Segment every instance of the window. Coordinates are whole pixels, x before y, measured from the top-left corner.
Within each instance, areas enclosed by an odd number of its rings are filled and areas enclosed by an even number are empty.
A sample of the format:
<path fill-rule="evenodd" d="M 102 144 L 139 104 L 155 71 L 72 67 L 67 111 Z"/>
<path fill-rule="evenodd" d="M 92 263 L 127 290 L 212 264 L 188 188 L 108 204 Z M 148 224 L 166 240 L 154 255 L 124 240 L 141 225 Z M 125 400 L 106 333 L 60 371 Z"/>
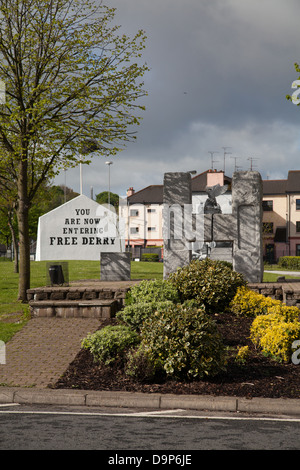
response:
<path fill-rule="evenodd" d="M 139 231 L 139 227 L 131 227 L 130 229 L 130 233 L 133 234 L 140 232 Z"/>
<path fill-rule="evenodd" d="M 300 246 L 298 243 L 296 246 L 296 256 L 300 256 Z"/>
<path fill-rule="evenodd" d="M 148 232 L 152 232 L 156 230 L 156 227 L 148 227 L 147 230 Z"/>
<path fill-rule="evenodd" d="M 274 228 L 273 227 L 273 223 L 271 222 L 264 222 L 262 225 L 264 235 L 265 234 L 269 234 L 273 233 Z"/>
<path fill-rule="evenodd" d="M 263 211 L 273 211 L 273 202 L 272 200 L 268 200 L 266 201 L 262 201 L 262 205 Z"/>
<path fill-rule="evenodd" d="M 148 208 L 147 211 L 147 213 L 156 213 L 156 209 L 152 208 Z"/>
<path fill-rule="evenodd" d="M 139 215 L 139 211 L 137 210 L 132 209 L 131 211 L 130 209 L 130 216 L 135 217 Z"/>
<path fill-rule="evenodd" d="M 300 210 L 300 199 L 296 199 L 296 210 Z"/>
<path fill-rule="evenodd" d="M 296 224 L 296 232 L 300 232 L 300 221 L 297 221 Z"/>

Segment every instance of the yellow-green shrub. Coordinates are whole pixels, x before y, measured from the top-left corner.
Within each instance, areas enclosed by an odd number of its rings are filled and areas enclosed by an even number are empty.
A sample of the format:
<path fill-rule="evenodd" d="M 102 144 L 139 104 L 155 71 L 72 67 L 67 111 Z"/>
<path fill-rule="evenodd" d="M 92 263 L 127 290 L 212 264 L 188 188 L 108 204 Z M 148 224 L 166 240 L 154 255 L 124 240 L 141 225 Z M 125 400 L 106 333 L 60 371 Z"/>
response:
<path fill-rule="evenodd" d="M 247 345 L 245 346 L 243 346 L 239 347 L 235 358 L 235 361 L 240 364 L 245 364 L 247 361 L 249 357 L 249 346 Z"/>
<path fill-rule="evenodd" d="M 298 320 L 290 321 L 285 321 L 284 316 L 280 313 L 271 313 L 264 315 L 259 315 L 254 319 L 250 329 L 250 338 L 255 345 L 261 348 L 263 353 L 274 358 L 275 359 L 280 361 L 289 362 L 292 355 L 292 345 L 293 341 L 300 338 L 300 324 Z"/>
<path fill-rule="evenodd" d="M 291 306 L 287 306 L 283 303 L 280 302 L 280 305 L 270 306 L 272 307 L 268 308 L 268 313 L 272 313 L 277 314 L 281 316 L 285 322 L 291 322 L 298 321 L 299 319 L 300 312 L 298 308 L 298 307 Z"/>
<path fill-rule="evenodd" d="M 230 304 L 230 310 L 235 314 L 239 316 L 254 317 L 265 314 L 274 313 L 282 314 L 286 321 L 293 321 L 298 318 L 300 312 L 297 307 L 290 307 L 283 304 L 280 300 L 276 300 L 258 293 L 257 293 L 246 287 L 239 287 L 235 296 Z"/>

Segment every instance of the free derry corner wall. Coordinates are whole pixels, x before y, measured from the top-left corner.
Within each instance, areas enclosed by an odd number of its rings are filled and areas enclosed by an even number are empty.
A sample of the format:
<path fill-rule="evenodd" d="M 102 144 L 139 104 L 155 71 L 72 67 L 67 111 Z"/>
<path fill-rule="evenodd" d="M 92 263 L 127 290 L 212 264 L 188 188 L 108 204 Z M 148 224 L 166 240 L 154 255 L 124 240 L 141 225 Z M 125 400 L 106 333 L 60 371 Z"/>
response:
<path fill-rule="evenodd" d="M 120 252 L 124 251 L 125 245 L 124 237 L 121 237 L 117 214 L 112 209 L 105 205 L 101 205 L 84 195 L 81 195 L 45 214 L 39 218 L 37 240 L 36 261 L 49 260 L 99 260 L 100 253 L 115 252 Z"/>

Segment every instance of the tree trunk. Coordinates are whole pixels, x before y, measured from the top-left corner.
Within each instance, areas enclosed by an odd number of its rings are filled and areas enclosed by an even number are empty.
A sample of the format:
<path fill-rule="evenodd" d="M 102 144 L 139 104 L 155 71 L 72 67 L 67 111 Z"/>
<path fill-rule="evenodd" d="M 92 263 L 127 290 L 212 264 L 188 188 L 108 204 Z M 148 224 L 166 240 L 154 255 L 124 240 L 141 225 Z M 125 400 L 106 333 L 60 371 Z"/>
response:
<path fill-rule="evenodd" d="M 27 291 L 30 287 L 30 253 L 29 230 L 28 216 L 29 214 L 29 202 L 27 194 L 27 159 L 24 157 L 19 165 L 18 196 L 18 201 L 19 201 L 17 213 L 19 236 L 19 290 L 18 299 L 23 302 L 27 302 Z"/>
<path fill-rule="evenodd" d="M 11 234 L 13 247 L 14 257 L 14 271 L 15 273 L 19 273 L 19 263 L 18 248 L 17 237 L 13 226 L 12 217 L 10 214 L 8 217 L 8 223 Z"/>

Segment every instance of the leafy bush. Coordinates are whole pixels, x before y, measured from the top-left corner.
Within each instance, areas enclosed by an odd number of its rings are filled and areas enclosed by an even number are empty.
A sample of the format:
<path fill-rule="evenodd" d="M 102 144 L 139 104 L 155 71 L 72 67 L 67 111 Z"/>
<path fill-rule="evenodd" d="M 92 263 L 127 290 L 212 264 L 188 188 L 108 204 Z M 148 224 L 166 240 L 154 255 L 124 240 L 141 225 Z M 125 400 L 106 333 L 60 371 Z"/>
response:
<path fill-rule="evenodd" d="M 250 338 L 255 345 L 261 348 L 263 353 L 279 361 L 289 362 L 292 355 L 292 345 L 293 341 L 299 339 L 300 335 L 300 323 L 297 321 L 285 321 L 285 317 L 278 313 L 268 313 L 270 314 L 257 316 L 253 321 L 250 330 Z"/>
<path fill-rule="evenodd" d="M 179 301 L 179 296 L 177 290 L 172 283 L 168 282 L 168 280 L 144 280 L 132 287 L 128 293 L 126 297 L 125 305 L 129 305 L 138 303 L 155 302 L 159 302 L 168 300 L 174 302 Z"/>
<path fill-rule="evenodd" d="M 300 269 L 300 257 L 298 256 L 282 256 L 284 257 L 280 257 L 278 261 L 278 266 L 282 268 L 291 269 Z"/>
<path fill-rule="evenodd" d="M 277 313 L 282 315 L 286 321 L 292 321 L 298 318 L 300 312 L 298 308 L 287 306 L 280 301 L 271 298 L 255 292 L 246 287 L 239 287 L 235 296 L 229 306 L 231 311 L 238 316 L 253 317 L 260 315 L 271 313 Z"/>
<path fill-rule="evenodd" d="M 163 365 L 160 359 L 155 359 L 151 353 L 143 348 L 139 347 L 134 350 L 130 350 L 127 356 L 127 360 L 125 368 L 125 374 L 134 379 L 140 382 L 145 383 L 149 382 L 158 381 L 165 376 L 165 372 L 163 368 Z"/>
<path fill-rule="evenodd" d="M 236 294 L 231 302 L 229 307 L 232 312 L 238 316 L 253 317 L 264 314 L 268 313 L 269 308 L 282 305 L 279 300 L 275 300 L 255 292 L 248 288 L 243 286 L 238 288 Z"/>
<path fill-rule="evenodd" d="M 172 301 L 168 300 L 159 302 L 159 301 L 135 303 L 134 304 L 126 305 L 123 310 L 119 311 L 116 315 L 117 319 L 125 323 L 130 327 L 135 330 L 139 331 L 145 319 L 146 319 L 152 314 L 156 311 L 160 311 L 172 305 Z"/>
<path fill-rule="evenodd" d="M 95 361 L 107 365 L 111 364 L 117 359 L 123 361 L 128 349 L 138 344 L 140 340 L 140 338 L 138 334 L 125 325 L 119 325 L 113 326 L 109 325 L 87 336 L 82 342 L 82 348 L 90 350 Z"/>
<path fill-rule="evenodd" d="M 247 345 L 245 346 L 243 346 L 239 347 L 235 358 L 235 362 L 242 365 L 246 363 L 249 357 L 249 346 Z"/>
<path fill-rule="evenodd" d="M 300 312 L 298 308 L 293 306 L 286 306 L 285 304 L 281 303 L 279 305 L 271 307 L 268 309 L 268 313 L 276 314 L 280 315 L 285 322 L 291 322 L 298 321 Z"/>
<path fill-rule="evenodd" d="M 141 261 L 148 262 L 158 262 L 159 260 L 159 255 L 156 253 L 143 253 L 141 257 Z"/>
<path fill-rule="evenodd" d="M 141 343 L 140 347 L 145 353 L 149 355 L 156 361 L 161 361 L 167 375 L 179 379 L 186 379 L 201 378 L 205 376 L 211 376 L 215 375 L 224 369 L 225 363 L 224 346 L 216 325 L 210 316 L 206 315 L 204 309 L 179 304 L 173 305 L 159 313 L 155 313 L 145 321 L 141 333 Z"/>
<path fill-rule="evenodd" d="M 190 299 L 196 299 L 200 304 L 204 304 L 207 311 L 220 311 L 226 308 L 235 295 L 238 287 L 247 285 L 242 275 L 232 270 L 228 264 L 221 261 L 216 261 L 208 258 L 202 261 L 194 260 L 187 266 L 178 269 L 176 273 L 172 273 L 169 277 L 169 281 L 172 282 L 178 291 L 182 301 Z"/>

